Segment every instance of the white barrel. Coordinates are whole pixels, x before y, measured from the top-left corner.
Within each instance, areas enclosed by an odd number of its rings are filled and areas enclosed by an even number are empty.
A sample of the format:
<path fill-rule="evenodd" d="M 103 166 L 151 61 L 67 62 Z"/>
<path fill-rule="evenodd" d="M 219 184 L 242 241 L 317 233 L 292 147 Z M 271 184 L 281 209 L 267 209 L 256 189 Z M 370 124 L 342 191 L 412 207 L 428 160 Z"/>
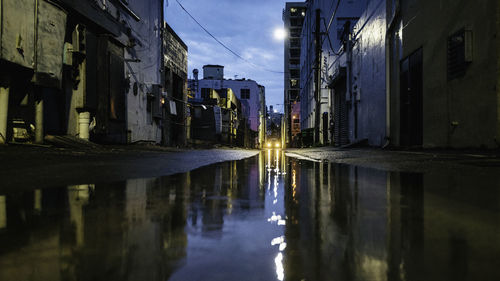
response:
<path fill-rule="evenodd" d="M 9 98 L 9 88 L 0 87 L 0 144 L 6 143 L 7 141 L 6 137 L 7 133 L 8 108 Z"/>
<path fill-rule="evenodd" d="M 87 140 L 89 140 L 89 134 L 90 116 L 90 112 L 83 112 L 79 113 L 79 138 Z"/>

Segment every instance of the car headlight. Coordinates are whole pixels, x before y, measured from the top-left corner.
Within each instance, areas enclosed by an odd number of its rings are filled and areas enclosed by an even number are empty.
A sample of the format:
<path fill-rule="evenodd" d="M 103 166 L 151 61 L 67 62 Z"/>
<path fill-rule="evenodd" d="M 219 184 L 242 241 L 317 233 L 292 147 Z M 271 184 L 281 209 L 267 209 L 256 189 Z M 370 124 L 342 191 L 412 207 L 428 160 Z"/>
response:
<path fill-rule="evenodd" d="M 272 145 L 269 141 L 267 144 L 267 147 L 271 147 Z"/>
<path fill-rule="evenodd" d="M 278 141 L 275 145 L 276 148 L 279 148 L 280 147 L 280 143 Z"/>

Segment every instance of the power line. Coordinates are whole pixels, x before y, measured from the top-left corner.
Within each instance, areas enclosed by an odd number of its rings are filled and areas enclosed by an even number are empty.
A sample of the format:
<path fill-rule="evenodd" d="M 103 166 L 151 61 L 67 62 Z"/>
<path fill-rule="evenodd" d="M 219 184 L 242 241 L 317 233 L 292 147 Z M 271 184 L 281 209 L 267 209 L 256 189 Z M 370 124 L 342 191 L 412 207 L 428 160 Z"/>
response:
<path fill-rule="evenodd" d="M 257 68 L 260 68 L 266 71 L 274 73 L 283 74 L 284 74 L 284 72 L 271 70 L 255 64 L 248 60 L 243 57 L 231 49 L 222 42 L 217 38 L 200 23 L 195 17 L 191 15 L 183 5 L 177 0 L 176 1 L 181 8 L 185 11 L 188 16 L 192 19 L 211 37 L 218 43 L 228 51 L 238 58 L 248 63 Z"/>

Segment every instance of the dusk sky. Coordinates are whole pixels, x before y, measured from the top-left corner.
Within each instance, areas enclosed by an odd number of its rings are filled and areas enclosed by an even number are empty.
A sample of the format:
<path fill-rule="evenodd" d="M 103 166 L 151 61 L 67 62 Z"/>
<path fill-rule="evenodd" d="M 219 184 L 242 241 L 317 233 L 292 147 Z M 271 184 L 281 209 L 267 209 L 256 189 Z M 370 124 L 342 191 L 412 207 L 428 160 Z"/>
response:
<path fill-rule="evenodd" d="M 283 112 L 283 74 L 271 72 L 267 70 L 283 72 L 284 42 L 274 37 L 275 29 L 283 27 L 282 14 L 286 1 L 280 0 L 179 0 L 189 13 L 199 21 L 203 26 L 228 47 L 258 67 L 240 59 L 231 53 L 213 39 L 186 14 L 175 0 L 166 0 L 166 20 L 169 24 L 188 46 L 188 76 L 192 79 L 192 71 L 196 68 L 200 70 L 200 78 L 202 78 L 202 66 L 208 64 L 216 64 L 225 66 L 224 73 L 226 79 L 243 78 L 251 79 L 266 87 L 266 105 L 274 105 L 275 109 Z"/>

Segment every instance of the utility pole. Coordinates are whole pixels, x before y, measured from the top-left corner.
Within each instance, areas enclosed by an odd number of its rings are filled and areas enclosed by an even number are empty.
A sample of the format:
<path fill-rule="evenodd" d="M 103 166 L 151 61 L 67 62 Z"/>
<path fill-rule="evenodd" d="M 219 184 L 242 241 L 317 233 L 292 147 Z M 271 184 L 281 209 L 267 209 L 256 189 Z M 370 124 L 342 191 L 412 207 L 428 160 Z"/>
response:
<path fill-rule="evenodd" d="M 317 144 L 320 142 L 321 113 L 321 71 L 320 67 L 321 67 L 322 48 L 321 44 L 320 21 L 320 9 L 316 9 L 315 30 L 315 52 L 316 56 L 315 61 L 315 89 L 314 93 L 316 105 L 315 108 L 315 120 L 314 125 L 315 123 L 314 143 Z"/>

